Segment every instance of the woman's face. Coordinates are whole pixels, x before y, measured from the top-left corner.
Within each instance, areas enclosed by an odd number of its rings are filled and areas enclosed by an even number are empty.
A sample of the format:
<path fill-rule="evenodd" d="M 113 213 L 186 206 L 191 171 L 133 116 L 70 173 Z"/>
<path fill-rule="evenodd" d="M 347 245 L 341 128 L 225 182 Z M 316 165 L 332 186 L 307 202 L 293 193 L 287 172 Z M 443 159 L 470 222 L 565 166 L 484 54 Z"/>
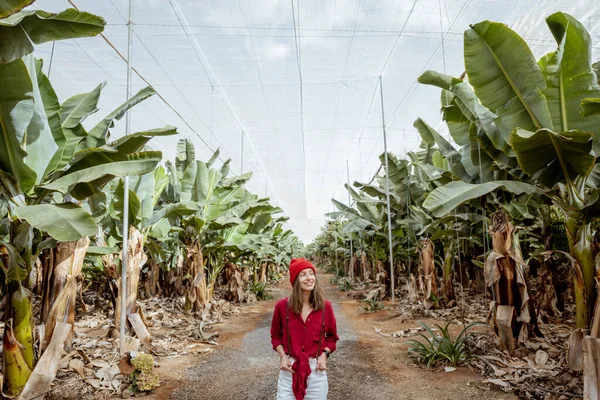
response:
<path fill-rule="evenodd" d="M 309 268 L 303 270 L 299 273 L 298 278 L 300 284 L 300 288 L 305 291 L 311 291 L 315 288 L 316 278 L 313 270 Z"/>

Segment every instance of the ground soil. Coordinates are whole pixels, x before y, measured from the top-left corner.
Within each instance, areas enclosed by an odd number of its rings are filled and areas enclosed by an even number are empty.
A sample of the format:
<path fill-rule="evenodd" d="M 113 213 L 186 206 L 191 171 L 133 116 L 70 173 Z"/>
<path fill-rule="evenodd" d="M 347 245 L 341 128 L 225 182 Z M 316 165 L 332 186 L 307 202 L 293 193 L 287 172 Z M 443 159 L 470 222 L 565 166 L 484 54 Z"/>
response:
<path fill-rule="evenodd" d="M 330 276 L 319 273 L 325 290 L 326 298 L 332 302 L 337 319 L 339 336 L 338 349 L 328 361 L 329 391 L 329 400 L 371 399 L 437 399 L 474 399 L 489 398 L 505 400 L 517 398 L 482 383 L 483 377 L 477 373 L 464 368 L 448 373 L 438 370 L 428 370 L 411 365 L 407 355 L 406 339 L 385 337 L 375 332 L 374 327 L 380 328 L 385 333 L 418 326 L 417 321 L 407 320 L 395 314 L 393 308 L 366 315 L 360 308 L 359 303 L 328 283 Z M 216 328 L 220 333 L 219 343 L 212 351 L 199 355 L 162 360 L 158 371 L 162 378 L 162 386 L 146 399 L 275 399 L 279 358 L 271 348 L 269 330 L 273 307 L 276 301 L 289 294 L 289 283 L 283 282 L 271 289 L 275 299 L 243 307 L 240 315 L 230 317 Z"/>

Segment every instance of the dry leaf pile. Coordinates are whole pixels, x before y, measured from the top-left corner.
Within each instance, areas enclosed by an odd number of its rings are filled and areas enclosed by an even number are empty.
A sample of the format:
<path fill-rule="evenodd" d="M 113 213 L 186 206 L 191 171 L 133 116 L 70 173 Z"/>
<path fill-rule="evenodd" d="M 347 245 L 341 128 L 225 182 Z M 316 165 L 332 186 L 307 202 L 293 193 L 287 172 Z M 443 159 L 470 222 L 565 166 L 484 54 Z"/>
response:
<path fill-rule="evenodd" d="M 75 323 L 76 330 L 71 352 L 63 356 L 60 362 L 59 371 L 49 398 L 97 399 L 106 398 L 120 394 L 129 386 L 129 376 L 122 375 L 119 369 L 119 334 L 112 324 L 112 318 L 103 303 L 89 301 L 87 305 L 87 313 L 78 317 Z M 203 321 L 200 313 L 189 313 L 184 310 L 182 300 L 170 298 L 154 298 L 139 301 L 148 325 L 152 338 L 152 344 L 145 348 L 137 337 L 127 337 L 126 348 L 129 353 L 144 350 L 160 359 L 178 357 L 187 355 L 209 353 L 217 345 L 218 333 L 214 328 L 225 317 L 239 314 L 241 308 L 223 300 L 214 300 L 204 318 L 208 314 L 208 319 Z"/>
<path fill-rule="evenodd" d="M 566 399 L 583 397 L 583 384 L 581 375 L 569 370 L 567 359 L 567 344 L 570 330 L 568 326 L 555 325 L 550 329 L 542 329 L 545 337 L 528 340 L 515 351 L 515 355 L 511 357 L 504 352 L 500 351 L 496 338 L 486 335 L 482 335 L 477 338 L 475 354 L 471 361 L 471 366 L 476 367 L 482 374 L 488 378 L 486 381 L 507 391 L 513 391 L 523 398 L 551 400 L 552 399 Z"/>
<path fill-rule="evenodd" d="M 475 339 L 472 358 L 469 367 L 477 369 L 486 377 L 485 382 L 505 390 L 514 392 L 519 398 L 549 400 L 559 400 L 583 397 L 583 383 L 581 374 L 569 370 L 567 358 L 568 338 L 573 329 L 573 321 L 568 320 L 561 324 L 554 320 L 552 324 L 539 323 L 544 338 L 531 338 L 518 347 L 513 357 L 500 350 L 498 339 L 490 332 L 481 335 L 481 329 L 475 329 L 478 333 Z M 464 325 L 477 321 L 486 321 L 490 298 L 471 290 L 465 291 L 463 300 L 459 290 L 457 294 L 458 301 L 451 302 L 447 308 L 434 309 L 422 302 L 411 302 L 409 296 L 404 293 L 397 297 L 397 303 L 393 312 L 405 321 L 427 319 L 436 320 L 441 323 L 449 321 L 457 325 Z M 379 328 L 373 327 L 375 332 L 383 336 L 397 338 L 408 338 L 423 330 L 421 327 L 409 328 L 389 333 L 382 332 Z M 369 292 L 367 287 L 350 293 L 352 297 Z"/>

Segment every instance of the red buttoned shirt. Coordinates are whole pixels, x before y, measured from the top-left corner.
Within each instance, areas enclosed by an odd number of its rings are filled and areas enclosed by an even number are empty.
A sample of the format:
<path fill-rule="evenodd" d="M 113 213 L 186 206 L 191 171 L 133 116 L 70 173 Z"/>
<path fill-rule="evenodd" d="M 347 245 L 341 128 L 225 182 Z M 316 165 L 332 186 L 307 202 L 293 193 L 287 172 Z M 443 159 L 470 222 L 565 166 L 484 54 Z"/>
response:
<path fill-rule="evenodd" d="M 317 351 L 319 346 L 319 340 L 321 329 L 322 313 L 324 312 L 324 336 L 321 340 L 321 354 L 326 347 L 333 353 L 336 348 L 336 343 L 339 339 L 337 332 L 335 316 L 330 301 L 325 301 L 324 310 L 314 310 L 308 315 L 306 322 L 302 320 L 302 316 L 288 310 L 291 348 L 288 348 L 286 318 L 287 298 L 276 302 L 271 327 L 271 340 L 274 350 L 281 344 L 286 354 L 296 359 L 292 367 L 295 372 L 293 376 L 293 390 L 297 400 L 303 399 L 306 392 L 307 379 L 311 372 L 308 359 L 318 357 Z"/>

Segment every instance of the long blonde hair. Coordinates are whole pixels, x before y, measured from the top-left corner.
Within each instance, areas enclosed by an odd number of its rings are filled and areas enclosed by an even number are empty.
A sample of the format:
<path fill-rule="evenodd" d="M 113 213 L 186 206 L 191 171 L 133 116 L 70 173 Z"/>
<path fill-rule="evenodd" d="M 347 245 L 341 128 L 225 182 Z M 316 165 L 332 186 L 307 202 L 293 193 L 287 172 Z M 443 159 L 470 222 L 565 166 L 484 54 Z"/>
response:
<path fill-rule="evenodd" d="M 292 292 L 288 300 L 288 306 L 290 310 L 297 314 L 301 314 L 303 306 L 302 293 L 300 279 L 297 278 L 294 283 L 292 288 Z M 324 299 L 323 292 L 319 284 L 319 280 L 315 274 L 315 288 L 311 291 L 309 299 L 309 303 L 316 311 L 324 309 Z"/>

